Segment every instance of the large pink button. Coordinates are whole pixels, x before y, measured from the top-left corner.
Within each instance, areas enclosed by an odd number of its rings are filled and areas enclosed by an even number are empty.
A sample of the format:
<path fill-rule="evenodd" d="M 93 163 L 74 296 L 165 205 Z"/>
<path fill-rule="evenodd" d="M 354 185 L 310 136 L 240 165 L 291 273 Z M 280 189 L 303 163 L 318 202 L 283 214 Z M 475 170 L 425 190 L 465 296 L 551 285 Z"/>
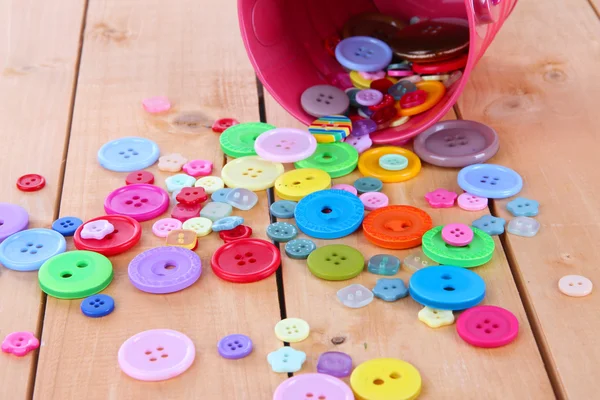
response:
<path fill-rule="evenodd" d="M 290 163 L 306 159 L 314 153 L 317 146 L 317 142 L 314 136 L 308 132 L 303 130 L 290 128 L 276 128 L 261 134 L 256 140 L 254 145 L 257 155 L 266 160 L 275 162 Z"/>
<path fill-rule="evenodd" d="M 279 385 L 274 394 L 273 400 L 317 400 L 321 399 L 332 400 L 354 400 L 354 395 L 348 385 L 339 379 L 326 374 L 312 373 L 295 376 L 286 380 Z"/>
<path fill-rule="evenodd" d="M 464 311 L 459 317 L 456 324 L 458 335 L 468 343 L 476 347 L 491 348 L 503 346 L 513 341 L 518 336 L 519 323 L 516 317 L 509 311 L 500 307 L 494 306 L 477 306 Z"/>
<path fill-rule="evenodd" d="M 472 230 L 468 225 L 457 223 L 449 224 L 444 227 L 441 232 L 442 238 L 447 244 L 460 247 L 467 246 L 473 239 L 474 235 Z"/>
<path fill-rule="evenodd" d="M 469 211 L 478 211 L 487 208 L 488 204 L 488 199 L 483 197 L 476 196 L 468 193 L 463 193 L 458 196 L 457 203 L 460 208 Z"/>
<path fill-rule="evenodd" d="M 388 197 L 384 193 L 378 192 L 366 192 L 359 196 L 359 198 L 363 204 L 366 210 L 371 211 L 380 208 L 388 206 L 389 202 Z"/>
<path fill-rule="evenodd" d="M 107 214 L 118 214 L 128 216 L 140 222 L 152 219 L 159 216 L 165 212 L 169 205 L 169 195 L 165 190 L 157 186 L 146 184 L 132 184 L 117 189 L 110 193 L 105 200 L 104 207 Z"/>
<path fill-rule="evenodd" d="M 135 379 L 146 381 L 162 381 L 178 376 L 187 370 L 193 363 L 196 353 L 194 344 L 189 337 L 177 331 L 168 329 L 156 329 L 142 332 L 131 337 L 122 344 L 118 352 L 118 363 L 123 372 Z"/>

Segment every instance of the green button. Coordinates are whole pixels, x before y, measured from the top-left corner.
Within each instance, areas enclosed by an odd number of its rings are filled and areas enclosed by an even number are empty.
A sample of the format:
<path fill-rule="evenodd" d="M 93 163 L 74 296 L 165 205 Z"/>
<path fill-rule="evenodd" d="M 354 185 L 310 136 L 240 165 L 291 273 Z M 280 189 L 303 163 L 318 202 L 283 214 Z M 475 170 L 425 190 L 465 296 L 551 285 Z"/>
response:
<path fill-rule="evenodd" d="M 395 171 L 405 170 L 408 166 L 408 159 L 404 156 L 397 154 L 387 154 L 379 157 L 379 163 L 380 167 L 386 170 Z"/>
<path fill-rule="evenodd" d="M 40 267 L 38 274 L 39 283 L 42 290 L 49 295 L 57 298 L 66 299 L 74 299 L 83 298 L 97 293 L 101 291 L 109 285 L 113 278 L 113 269 L 111 261 L 106 257 L 98 253 L 87 251 L 71 251 L 60 254 L 49 259 Z"/>
<path fill-rule="evenodd" d="M 349 246 L 343 245 L 327 245 L 313 251 L 308 257 L 307 261 L 308 267 L 312 274 L 320 278 L 326 280 L 338 281 L 350 279 L 360 274 L 364 268 L 365 261 L 363 255 L 357 250 Z"/>
<path fill-rule="evenodd" d="M 299 161 L 294 164 L 296 168 L 313 168 L 322 170 L 326 172 L 333 178 L 344 176 L 350 174 L 357 166 L 359 156 L 357 150 L 349 144 L 340 142 L 334 143 L 321 143 L 317 144 L 317 148 L 314 154 L 306 159 Z"/>
<path fill-rule="evenodd" d="M 495 243 L 491 236 L 479 229 L 472 227 L 474 235 L 472 242 L 469 245 L 461 247 L 451 246 L 444 242 L 441 233 L 443 226 L 438 226 L 426 232 L 422 238 L 422 249 L 425 255 L 435 261 L 443 265 L 449 265 L 469 268 L 483 265 L 491 259 L 495 248 Z"/>
<path fill-rule="evenodd" d="M 247 156 L 257 155 L 254 149 L 254 143 L 260 134 L 276 128 L 275 126 L 269 124 L 258 122 L 251 123 L 244 123 L 232 126 L 224 131 L 220 137 L 220 143 L 222 151 L 229 156 L 237 158 Z"/>

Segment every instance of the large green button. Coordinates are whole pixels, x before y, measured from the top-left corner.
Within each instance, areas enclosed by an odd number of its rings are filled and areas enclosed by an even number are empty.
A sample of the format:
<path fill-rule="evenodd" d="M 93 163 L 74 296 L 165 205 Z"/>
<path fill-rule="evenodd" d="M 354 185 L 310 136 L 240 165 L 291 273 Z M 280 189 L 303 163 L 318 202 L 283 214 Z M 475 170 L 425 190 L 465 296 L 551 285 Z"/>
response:
<path fill-rule="evenodd" d="M 220 145 L 223 152 L 229 156 L 237 158 L 247 156 L 257 155 L 254 149 L 254 144 L 259 135 L 265 132 L 277 128 L 274 126 L 269 124 L 258 122 L 254 122 L 252 123 L 244 123 L 232 126 L 224 131 L 220 137 Z"/>
<path fill-rule="evenodd" d="M 308 257 L 307 262 L 309 270 L 317 277 L 326 280 L 338 281 L 350 279 L 359 275 L 364 268 L 365 261 L 363 255 L 357 250 L 349 246 L 343 245 L 327 245 L 313 251 Z"/>
<path fill-rule="evenodd" d="M 422 238 L 422 249 L 425 255 L 435 261 L 443 265 L 449 265 L 469 268 L 483 265 L 491 259 L 495 248 L 495 243 L 491 236 L 479 229 L 472 227 L 474 235 L 473 240 L 467 246 L 459 247 L 448 245 L 443 239 L 441 233 L 443 226 L 438 226 L 426 232 Z"/>
<path fill-rule="evenodd" d="M 318 143 L 317 148 L 313 155 L 303 160 L 299 161 L 294 164 L 296 168 L 312 168 L 322 170 L 326 172 L 333 178 L 344 176 L 350 174 L 357 166 L 359 157 L 358 152 L 353 146 L 343 142 L 337 142 L 335 143 Z"/>
<path fill-rule="evenodd" d="M 111 261 L 106 257 L 98 253 L 87 251 L 71 251 L 60 254 L 49 259 L 40 267 L 38 274 L 39 283 L 42 290 L 49 295 L 57 298 L 66 299 L 72 299 L 83 298 L 99 292 L 108 286 L 113 278 L 113 269 Z"/>

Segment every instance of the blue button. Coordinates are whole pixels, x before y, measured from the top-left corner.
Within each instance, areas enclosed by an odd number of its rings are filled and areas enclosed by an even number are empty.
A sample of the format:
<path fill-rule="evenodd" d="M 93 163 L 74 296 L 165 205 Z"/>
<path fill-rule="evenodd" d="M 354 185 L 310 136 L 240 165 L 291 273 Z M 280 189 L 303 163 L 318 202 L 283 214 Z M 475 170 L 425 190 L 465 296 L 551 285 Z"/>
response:
<path fill-rule="evenodd" d="M 539 202 L 525 198 L 518 197 L 506 204 L 508 211 L 512 213 L 515 217 L 521 216 L 525 216 L 530 217 L 538 215 L 539 211 Z"/>
<path fill-rule="evenodd" d="M 213 193 L 212 192 L 211 199 L 214 202 L 227 203 L 226 199 L 227 195 L 234 189 L 228 188 L 221 188 L 223 189 L 219 189 Z"/>
<path fill-rule="evenodd" d="M 114 309 L 115 304 L 112 297 L 104 294 L 97 294 L 84 299 L 81 303 L 80 307 L 83 314 L 89 317 L 96 318 L 102 317 L 107 315 L 111 313 Z"/>
<path fill-rule="evenodd" d="M 136 137 L 126 137 L 108 142 L 101 147 L 98 152 L 98 160 L 101 166 L 109 170 L 119 172 L 131 172 L 144 169 L 155 163 L 159 157 L 159 149 L 156 143 L 148 139 Z"/>
<path fill-rule="evenodd" d="M 296 208 L 295 213 L 296 222 L 299 229 L 304 233 L 312 237 L 323 239 L 334 239 L 343 237 L 349 235 L 355 231 L 360 227 L 364 217 L 364 205 L 357 196 L 342 190 L 333 189 L 329 190 L 324 190 L 315 192 L 301 199 Z"/>
<path fill-rule="evenodd" d="M 297 203 L 293 201 L 285 200 L 280 200 L 273 203 L 270 208 L 271 215 L 277 218 L 286 219 L 293 218 L 295 209 L 297 205 Z"/>
<path fill-rule="evenodd" d="M 293 225 L 286 222 L 276 222 L 270 224 L 267 228 L 266 232 L 268 237 L 272 240 L 278 242 L 287 242 L 293 239 L 297 236 L 298 232 L 297 228 Z"/>
<path fill-rule="evenodd" d="M 312 241 L 308 239 L 294 239 L 286 243 L 285 248 L 285 252 L 288 257 L 295 259 L 306 259 L 316 248 L 316 244 Z"/>
<path fill-rule="evenodd" d="M 357 190 L 360 195 L 367 192 L 377 192 L 381 191 L 383 187 L 383 183 L 380 179 L 369 177 L 364 177 L 356 180 L 353 185 Z"/>
<path fill-rule="evenodd" d="M 484 299 L 486 287 L 485 283 L 481 277 L 474 272 L 464 268 L 449 266 L 434 266 L 420 269 L 411 276 L 409 283 L 409 290 L 410 294 L 415 301 L 425 306 L 436 309 L 447 310 L 463 310 L 477 305 Z"/>
<path fill-rule="evenodd" d="M 471 194 L 482 197 L 497 199 L 510 197 L 520 192 L 523 185 L 522 177 L 512 169 L 498 165 L 490 164 L 475 164 L 466 167 L 460 170 L 458 176 L 458 185 L 465 191 Z"/>
<path fill-rule="evenodd" d="M 62 235 L 66 237 L 73 236 L 78 227 L 84 223 L 81 219 L 74 217 L 62 217 L 53 222 L 52 229 L 56 231 Z"/>
<path fill-rule="evenodd" d="M 42 228 L 35 228 L 18 232 L 10 236 L 0 244 L 0 263 L 7 268 L 19 271 L 29 271 L 38 270 L 45 261 L 58 254 L 63 253 L 66 249 L 66 241 L 63 235 L 53 230 Z"/>
<path fill-rule="evenodd" d="M 335 54 L 337 61 L 345 67 L 350 70 L 370 72 L 378 71 L 386 68 L 390 63 L 392 59 L 392 49 L 384 42 L 375 38 L 364 36 L 356 36 L 344 39 L 335 47 Z"/>
<path fill-rule="evenodd" d="M 368 271 L 374 274 L 383 275 L 394 275 L 398 272 L 400 265 L 400 260 L 396 257 L 392 255 L 384 254 L 379 254 L 370 258 L 368 262 Z"/>
<path fill-rule="evenodd" d="M 228 230 L 231 230 L 244 223 L 244 218 L 237 216 L 227 216 L 229 217 L 222 218 L 215 221 L 212 226 L 212 230 L 216 232 Z"/>
<path fill-rule="evenodd" d="M 405 285 L 402 279 L 397 278 L 391 279 L 386 278 L 382 278 L 377 281 L 376 285 L 372 291 L 375 296 L 383 300 L 388 302 L 392 302 L 408 296 L 408 290 Z"/>
<path fill-rule="evenodd" d="M 506 221 L 505 219 L 496 217 L 489 215 L 485 215 L 480 218 L 472 222 L 472 226 L 477 228 L 481 230 L 490 235 L 499 235 L 504 233 Z"/>

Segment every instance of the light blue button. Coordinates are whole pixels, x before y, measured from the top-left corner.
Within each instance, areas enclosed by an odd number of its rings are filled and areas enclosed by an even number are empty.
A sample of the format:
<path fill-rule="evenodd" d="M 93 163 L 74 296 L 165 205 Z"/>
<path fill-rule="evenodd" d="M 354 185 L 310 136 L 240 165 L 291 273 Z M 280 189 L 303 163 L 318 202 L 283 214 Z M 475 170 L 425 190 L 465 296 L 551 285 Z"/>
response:
<path fill-rule="evenodd" d="M 392 279 L 386 278 L 382 278 L 377 281 L 376 285 L 372 291 L 375 296 L 376 297 L 388 302 L 392 302 L 408 296 L 408 290 L 405 285 L 402 279 L 396 278 Z"/>
<path fill-rule="evenodd" d="M 297 205 L 297 202 L 286 200 L 280 200 L 273 203 L 270 208 L 271 215 L 277 218 L 286 219 L 293 218 L 295 209 Z"/>
<path fill-rule="evenodd" d="M 285 252 L 288 257 L 295 259 L 307 259 L 310 253 L 316 249 L 316 244 L 312 241 L 308 239 L 294 239 L 286 243 L 285 248 Z"/>
<path fill-rule="evenodd" d="M 475 164 L 466 167 L 460 170 L 458 176 L 458 185 L 466 192 L 477 196 L 496 199 L 510 197 L 520 192 L 523 185 L 522 177 L 512 169 L 498 165 L 492 164 Z"/>
<path fill-rule="evenodd" d="M 99 150 L 97 155 L 100 165 L 109 170 L 119 172 L 131 172 L 144 169 L 154 164 L 159 159 L 159 149 L 156 143 L 148 139 L 137 137 L 126 137 L 111 141 L 103 145 Z"/>
<path fill-rule="evenodd" d="M 291 373 L 299 371 L 306 360 L 306 355 L 304 352 L 296 350 L 289 346 L 285 346 L 273 352 L 269 353 L 267 359 L 273 371 L 279 373 Z"/>
<path fill-rule="evenodd" d="M 214 202 L 226 203 L 226 198 L 228 194 L 233 190 L 229 188 L 223 188 L 214 192 L 211 196 L 211 200 Z"/>
<path fill-rule="evenodd" d="M 394 275 L 398 272 L 400 265 L 400 260 L 396 257 L 392 255 L 384 254 L 379 254 L 370 258 L 368 262 L 368 271 L 374 274 L 383 275 L 388 275 L 386 276 Z"/>
<path fill-rule="evenodd" d="M 383 182 L 379 179 L 371 177 L 364 177 L 356 180 L 353 185 L 357 190 L 359 195 L 368 192 L 378 192 L 382 190 L 383 186 Z"/>
<path fill-rule="evenodd" d="M 174 192 L 181 189 L 185 187 L 193 187 L 196 181 L 194 177 L 182 173 L 180 174 L 172 175 L 165 179 L 165 184 L 169 192 Z"/>
<path fill-rule="evenodd" d="M 404 156 L 397 154 L 387 154 L 379 157 L 379 166 L 386 170 L 395 171 L 399 171 L 407 168 L 408 164 L 408 159 Z"/>
<path fill-rule="evenodd" d="M 525 216 L 530 217 L 538 215 L 539 211 L 539 202 L 525 198 L 518 197 L 506 204 L 508 211 L 512 213 L 514 217 Z"/>
<path fill-rule="evenodd" d="M 475 306 L 481 302 L 485 297 L 486 285 L 482 278 L 476 273 L 464 268 L 451 266 L 431 266 L 420 270 L 414 273 L 410 279 L 409 284 L 409 290 L 410 294 L 415 301 L 425 306 L 436 309 L 445 310 L 463 310 Z"/>
<path fill-rule="evenodd" d="M 200 216 L 209 219 L 214 222 L 227 216 L 231 215 L 232 211 L 232 206 L 228 204 L 224 203 L 216 202 L 210 202 L 203 207 L 200 212 Z"/>
<path fill-rule="evenodd" d="M 244 224 L 244 218 L 237 216 L 230 216 L 214 221 L 212 226 L 212 230 L 216 232 L 228 230 L 231 230 L 240 225 Z"/>
<path fill-rule="evenodd" d="M 38 270 L 45 261 L 52 257 L 65 251 L 66 247 L 66 242 L 64 236 L 54 230 L 41 228 L 35 228 L 18 232 L 10 236 L 0 244 L 0 263 L 7 268 L 19 271 L 29 271 Z"/>
<path fill-rule="evenodd" d="M 298 232 L 297 228 L 293 225 L 286 222 L 276 222 L 270 224 L 267 228 L 266 232 L 268 237 L 272 240 L 278 242 L 287 242 L 293 239 L 297 236 Z"/>
<path fill-rule="evenodd" d="M 489 215 L 485 215 L 480 218 L 472 222 L 472 226 L 477 228 L 485 232 L 490 235 L 499 235 L 504 233 L 506 221 L 505 219 L 496 217 Z"/>

